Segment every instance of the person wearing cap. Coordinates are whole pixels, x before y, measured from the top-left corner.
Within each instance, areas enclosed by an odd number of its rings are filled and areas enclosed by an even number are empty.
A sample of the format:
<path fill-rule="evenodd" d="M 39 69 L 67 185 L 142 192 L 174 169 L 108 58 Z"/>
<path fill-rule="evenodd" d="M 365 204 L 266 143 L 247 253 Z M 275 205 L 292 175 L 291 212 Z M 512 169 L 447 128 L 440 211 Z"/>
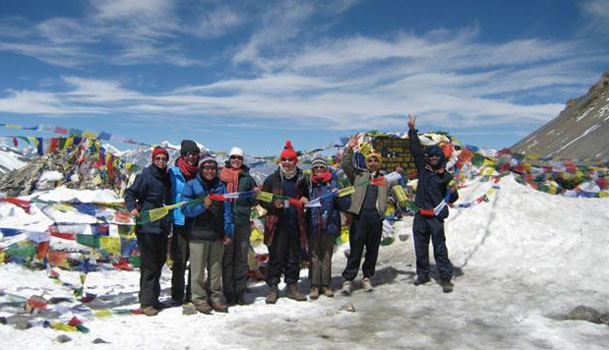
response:
<path fill-rule="evenodd" d="M 414 158 L 418 173 L 418 182 L 415 197 L 415 204 L 422 209 L 435 209 L 445 198 L 450 190 L 449 204 L 454 202 L 459 198 L 455 186 L 449 186 L 453 178 L 451 174 L 445 169 L 446 159 L 441 148 L 436 145 L 429 147 L 424 153 L 418 135 L 418 131 L 415 126 L 416 117 L 409 116 L 408 123 L 409 130 L 408 134 L 411 152 Z M 421 212 L 415 214 L 413 225 L 413 232 L 416 260 L 417 279 L 413 282 L 416 286 L 424 284 L 430 281 L 429 252 L 429 242 L 431 237 L 434 252 L 434 256 L 440 279 L 440 283 L 445 293 L 450 293 L 453 289 L 452 279 L 453 275 L 453 266 L 448 256 L 448 250 L 445 242 L 444 221 L 448 216 L 448 208 L 446 205 L 440 212 L 434 215 L 421 215 Z"/>
<path fill-rule="evenodd" d="M 254 195 L 247 198 L 242 198 L 231 200 L 233 217 L 235 225 L 235 234 L 230 245 L 225 246 L 223 260 L 223 291 L 229 305 L 233 305 L 237 303 L 243 306 L 246 302 L 244 296 L 247 288 L 248 256 L 250 237 L 251 232 L 250 223 L 250 217 L 251 207 L 256 205 L 255 195 L 258 191 L 257 184 L 253 178 L 249 173 L 249 168 L 244 165 L 244 153 L 242 149 L 238 147 L 233 147 L 229 153 L 229 159 L 225 162 L 225 166 L 220 171 L 220 179 L 225 184 L 228 193 L 254 191 Z"/>
<path fill-rule="evenodd" d="M 387 207 L 388 197 L 388 186 L 379 186 L 372 184 L 372 180 L 385 175 L 380 169 L 382 158 L 380 154 L 373 150 L 365 158 L 366 168 L 362 169 L 354 166 L 354 154 L 353 149 L 357 143 L 357 137 L 352 137 L 346 146 L 341 163 L 341 167 L 355 188 L 355 192 L 351 196 L 351 205 L 347 211 L 352 217 L 350 227 L 350 252 L 345 269 L 342 274 L 344 279 L 341 291 L 343 295 L 350 295 L 353 290 L 353 282 L 357 275 L 359 270 L 364 248 L 366 252 L 362 268 L 363 276 L 361 283 L 361 288 L 368 292 L 373 290 L 371 279 L 374 276 L 382 234 L 382 225 Z"/>
<path fill-rule="evenodd" d="M 266 304 L 275 304 L 279 296 L 278 285 L 283 272 L 287 286 L 286 298 L 304 302 L 307 298 L 299 290 L 297 285 L 300 271 L 300 254 L 302 247 L 306 247 L 306 232 L 304 220 L 304 212 L 301 207 L 292 205 L 289 201 L 275 197 L 271 203 L 260 201 L 261 205 L 268 211 L 265 223 L 264 242 L 268 247 L 269 255 L 267 284 L 269 288 L 269 293 L 266 299 Z M 277 170 L 266 178 L 263 184 L 262 191 L 285 197 L 297 198 L 296 185 L 297 181 L 303 176 L 302 170 L 297 167 L 298 157 L 289 139 L 281 153 Z"/>
<path fill-rule="evenodd" d="M 213 199 L 209 196 L 220 196 L 226 193 L 226 187 L 220 180 L 218 173 L 218 164 L 215 158 L 209 154 L 202 154 L 201 159 L 200 170 L 194 179 L 187 182 L 183 192 L 183 200 L 189 202 L 181 208 L 186 218 L 191 218 L 188 229 L 191 276 L 192 303 L 199 312 L 207 314 L 213 310 L 217 312 L 229 312 L 222 290 L 222 261 L 225 245 L 230 245 L 234 234 L 234 227 L 231 202 Z"/>
<path fill-rule="evenodd" d="M 139 299 L 142 313 L 148 316 L 156 316 L 163 306 L 159 301 L 160 291 L 160 280 L 162 268 L 166 261 L 168 237 L 170 229 L 170 222 L 167 216 L 154 221 L 142 222 L 138 219 L 142 212 L 162 207 L 169 203 L 170 185 L 167 172 L 167 167 L 169 156 L 168 151 L 161 147 L 156 147 L 152 153 L 152 164 L 144 169 L 136 177 L 133 184 L 125 190 L 125 207 L 136 220 L 136 235 L 141 257 Z"/>
<path fill-rule="evenodd" d="M 311 166 L 312 173 L 302 178 L 297 185 L 299 197 L 305 198 L 301 201 L 305 204 L 320 198 L 319 205 L 309 207 L 306 214 L 307 218 L 306 222 L 308 227 L 309 269 L 310 273 L 311 287 L 309 295 L 311 299 L 317 299 L 320 293 L 328 297 L 334 296 L 331 286 L 331 266 L 334 244 L 341 231 L 341 221 L 340 212 L 348 209 L 350 205 L 350 196 L 337 197 L 337 193 L 340 188 L 335 174 L 329 170 L 327 162 L 323 157 L 318 156 L 313 159 Z"/>
<path fill-rule="evenodd" d="M 185 271 L 189 256 L 188 228 L 190 219 L 185 217 L 180 209 L 178 208 L 172 210 L 172 223 L 171 248 L 170 254 L 172 261 L 171 297 L 174 304 L 178 305 L 186 301 L 190 301 L 190 281 L 187 281 L 186 290 L 185 294 Z M 174 166 L 169 168 L 169 178 L 171 185 L 171 198 L 170 203 L 174 204 L 182 201 L 182 195 L 186 182 L 195 178 L 199 169 L 198 165 L 200 152 L 198 145 L 192 140 L 185 139 L 181 141 L 180 156 L 176 161 Z"/>

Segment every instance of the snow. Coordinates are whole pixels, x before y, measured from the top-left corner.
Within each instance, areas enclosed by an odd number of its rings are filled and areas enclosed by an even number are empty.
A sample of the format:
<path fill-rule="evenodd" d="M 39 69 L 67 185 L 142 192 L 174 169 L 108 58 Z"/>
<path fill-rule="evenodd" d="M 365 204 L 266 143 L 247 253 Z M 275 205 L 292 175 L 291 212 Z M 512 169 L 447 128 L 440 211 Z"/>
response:
<path fill-rule="evenodd" d="M 48 182 L 59 181 L 63 180 L 63 174 L 57 171 L 45 171 L 41 176 L 39 180 L 39 182 L 43 182 L 41 183 Z"/>
<path fill-rule="evenodd" d="M 26 162 L 20 160 L 18 154 L 14 152 L 10 151 L 12 149 L 7 146 L 2 144 L 0 146 L 0 163 L 3 167 L 0 167 L 0 173 L 3 173 L 5 168 L 9 170 L 13 170 L 18 169 L 26 165 Z"/>
<path fill-rule="evenodd" d="M 596 124 L 589 128 L 581 135 L 572 140 L 560 148 L 556 151 L 550 153 L 548 156 L 558 153 L 577 141 L 583 138 L 589 134 L 593 132 L 601 126 L 601 124 Z"/>
<path fill-rule="evenodd" d="M 582 115 L 576 118 L 576 122 L 578 122 L 582 119 L 586 117 L 594 108 L 595 107 L 592 107 L 590 108 L 583 113 L 582 114 Z"/>
<path fill-rule="evenodd" d="M 297 302 L 281 297 L 276 305 L 266 305 L 263 300 L 268 290 L 263 282 L 251 286 L 247 298 L 251 305 L 231 307 L 228 314 L 184 316 L 180 308 L 165 309 L 156 317 L 130 315 L 102 318 L 87 314 L 75 313 L 90 330 L 89 334 L 62 332 L 36 326 L 24 331 L 0 325 L 2 349 L 50 348 L 79 349 L 90 347 L 93 339 L 100 338 L 110 343 L 94 345 L 101 349 L 199 349 L 248 349 L 289 347 L 297 349 L 323 348 L 342 349 L 605 349 L 609 341 L 609 327 L 582 321 L 561 320 L 571 309 L 583 304 L 608 314 L 609 280 L 609 203 L 608 199 L 570 198 L 546 194 L 517 183 L 511 175 L 499 181 L 500 188 L 488 201 L 467 209 L 453 209 L 445 224 L 450 256 L 456 271 L 454 293 L 444 294 L 436 282 L 417 287 L 411 285 L 416 273 L 411 231 L 412 217 L 406 217 L 394 226 L 397 235 L 409 238 L 381 248 L 372 293 L 357 291 L 350 296 L 322 297 L 315 301 Z M 88 273 L 84 292 L 98 294 L 97 303 L 105 302 L 109 307 L 136 308 L 139 273 L 109 269 Z M 70 290 L 49 280 L 45 271 L 30 270 L 14 264 L 0 265 L 0 291 L 26 297 L 36 295 L 71 297 Z M 333 288 L 339 288 L 345 262 L 344 245 L 338 248 L 333 260 Z M 460 191 L 461 201 L 473 200 L 488 190 L 491 183 L 474 182 Z M 171 271 L 165 266 L 162 277 L 162 299 L 169 299 Z M 63 281 L 78 285 L 78 272 L 58 270 Z M 74 315 L 66 309 L 72 304 L 61 303 L 58 307 L 66 322 Z M 51 196 L 66 198 L 79 195 L 58 188 Z M 73 338 L 71 342 L 59 344 L 52 340 L 63 333 Z M 89 198 L 106 198 L 104 191 L 93 191 L 83 196 Z M 307 271 L 301 272 L 301 290 L 308 290 Z M 341 311 L 341 306 L 353 302 L 356 313 Z M 6 221 L 6 207 L 0 206 L 0 218 Z M 10 310 L 2 306 L 0 316 L 8 316 Z M 9 297 L 0 297 L 0 306 Z"/>

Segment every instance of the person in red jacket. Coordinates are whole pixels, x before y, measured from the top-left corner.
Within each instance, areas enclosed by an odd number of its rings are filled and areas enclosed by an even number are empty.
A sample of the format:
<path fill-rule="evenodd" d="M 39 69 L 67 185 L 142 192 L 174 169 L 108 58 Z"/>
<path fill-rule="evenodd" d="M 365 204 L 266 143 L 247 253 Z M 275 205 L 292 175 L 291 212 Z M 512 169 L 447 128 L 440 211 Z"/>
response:
<path fill-rule="evenodd" d="M 300 257 L 301 247 L 306 246 L 306 230 L 304 224 L 304 213 L 301 207 L 296 206 L 283 199 L 274 199 L 270 204 L 262 201 L 259 203 L 268 211 L 265 226 L 265 243 L 268 247 L 269 253 L 269 259 L 267 283 L 269 287 L 269 293 L 266 299 L 266 304 L 275 304 L 279 296 L 278 283 L 283 272 L 287 286 L 286 297 L 299 301 L 304 301 L 308 299 L 298 290 L 297 283 L 299 279 L 300 267 Z M 297 197 L 296 183 L 303 175 L 302 170 L 297 167 L 298 157 L 292 146 L 291 141 L 287 141 L 280 157 L 278 169 L 264 181 L 262 191 L 292 198 Z"/>

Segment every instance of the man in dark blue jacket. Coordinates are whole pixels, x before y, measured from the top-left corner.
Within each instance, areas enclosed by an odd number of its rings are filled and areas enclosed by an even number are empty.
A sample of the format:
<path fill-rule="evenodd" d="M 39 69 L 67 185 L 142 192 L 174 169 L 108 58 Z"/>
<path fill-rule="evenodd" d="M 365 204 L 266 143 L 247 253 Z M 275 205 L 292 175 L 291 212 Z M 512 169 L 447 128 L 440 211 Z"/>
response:
<path fill-rule="evenodd" d="M 451 281 L 453 274 L 453 266 L 449 259 L 445 240 L 444 221 L 448 214 L 447 203 L 451 203 L 459 199 L 455 187 L 449 186 L 453 178 L 451 174 L 445 170 L 446 159 L 441 148 L 436 145 L 429 147 L 424 154 L 415 126 L 416 117 L 409 116 L 408 120 L 410 149 L 416 163 L 418 174 L 418 180 L 415 203 L 422 211 L 415 214 L 413 225 L 413 233 L 416 257 L 417 277 L 414 283 L 416 286 L 429 282 L 429 241 L 431 237 L 434 253 L 434 257 L 440 277 L 440 283 L 445 293 L 453 292 L 453 285 Z"/>
<path fill-rule="evenodd" d="M 162 307 L 158 299 L 160 294 L 160 279 L 163 266 L 166 260 L 168 236 L 170 228 L 169 218 L 166 216 L 158 220 L 145 222 L 138 220 L 136 227 L 137 240 L 141 256 L 139 301 L 141 305 L 141 311 L 148 316 L 155 316 Z M 136 178 L 134 182 L 125 192 L 125 204 L 131 215 L 137 218 L 144 211 L 162 207 L 169 202 L 170 183 L 167 175 L 168 153 L 165 149 L 158 147 L 153 150 L 152 155 L 153 164 L 145 168 Z"/>

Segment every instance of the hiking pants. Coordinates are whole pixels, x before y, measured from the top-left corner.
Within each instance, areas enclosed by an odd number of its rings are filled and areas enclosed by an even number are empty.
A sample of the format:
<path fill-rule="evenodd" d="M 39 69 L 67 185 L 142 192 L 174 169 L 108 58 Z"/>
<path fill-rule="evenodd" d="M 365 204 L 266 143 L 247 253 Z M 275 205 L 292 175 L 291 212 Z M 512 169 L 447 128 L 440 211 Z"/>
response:
<path fill-rule="evenodd" d="M 350 252 L 345 269 L 342 274 L 345 279 L 351 281 L 355 279 L 358 273 L 364 248 L 366 248 L 365 259 L 362 270 L 364 276 L 369 278 L 374 276 L 382 234 L 382 219 L 375 208 L 372 210 L 362 210 L 359 215 L 353 215 L 353 219 L 350 228 Z"/>
<path fill-rule="evenodd" d="M 445 241 L 444 222 L 436 217 L 427 217 L 416 213 L 413 224 L 413 232 L 416 257 L 416 267 L 418 277 L 423 278 L 429 277 L 430 270 L 429 253 L 429 242 L 431 237 L 434 253 L 434 257 L 437 267 L 440 279 L 445 280 L 450 280 L 453 275 L 453 266 L 448 256 L 448 252 Z"/>

